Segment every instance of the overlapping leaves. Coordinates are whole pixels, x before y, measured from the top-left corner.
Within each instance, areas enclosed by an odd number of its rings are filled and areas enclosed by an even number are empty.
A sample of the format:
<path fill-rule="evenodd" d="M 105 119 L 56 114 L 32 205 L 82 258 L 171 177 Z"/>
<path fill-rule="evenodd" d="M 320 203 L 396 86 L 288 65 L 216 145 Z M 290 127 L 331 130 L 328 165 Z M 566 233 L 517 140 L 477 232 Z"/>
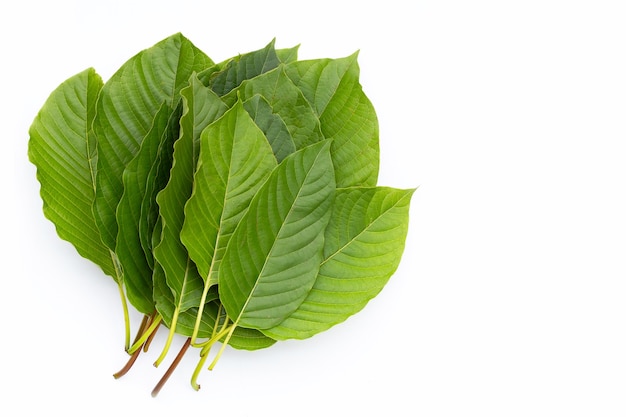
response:
<path fill-rule="evenodd" d="M 37 168 L 45 214 L 56 226 L 60 237 L 72 243 L 81 255 L 93 261 L 117 282 L 126 312 L 126 300 L 145 316 L 134 344 L 130 346 L 128 312 L 126 316 L 126 350 L 135 358 L 161 324 L 169 328 L 169 337 L 156 365 L 164 359 L 175 334 L 188 336 L 183 351 L 190 346 L 200 349 L 200 361 L 192 379 L 193 387 L 214 343 L 223 343 L 209 368 L 214 366 L 226 345 L 249 350 L 265 348 L 279 340 L 308 338 L 337 324 L 361 310 L 380 291 L 398 267 L 407 233 L 409 204 L 413 191 L 376 186 L 379 166 L 378 125 L 374 109 L 360 86 L 357 53 L 341 59 L 297 60 L 298 47 L 276 50 L 273 41 L 263 48 L 216 64 L 181 34 L 176 34 L 133 56 L 105 84 L 92 68 L 63 82 L 45 103 L 30 128 L 29 157 Z"/>

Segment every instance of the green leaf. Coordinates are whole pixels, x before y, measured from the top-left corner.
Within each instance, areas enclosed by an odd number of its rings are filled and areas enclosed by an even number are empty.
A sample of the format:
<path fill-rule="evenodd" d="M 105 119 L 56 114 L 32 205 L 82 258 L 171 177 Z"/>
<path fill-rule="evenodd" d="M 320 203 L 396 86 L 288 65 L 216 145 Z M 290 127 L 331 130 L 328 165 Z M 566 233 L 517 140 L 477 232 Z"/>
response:
<path fill-rule="evenodd" d="M 274 327 L 295 311 L 305 298 L 313 284 L 323 255 L 323 232 L 328 222 L 335 189 L 334 176 L 330 154 L 330 141 L 323 141 L 290 155 L 276 168 L 251 201 L 249 208 L 241 220 L 230 240 L 220 266 L 218 287 L 221 300 L 235 326 L 262 329 Z"/>
<path fill-rule="evenodd" d="M 137 54 L 123 65 L 103 87 L 99 97 L 93 126 L 98 140 L 98 166 L 96 178 L 96 195 L 93 209 L 96 221 L 104 242 L 109 248 L 114 249 L 117 233 L 116 208 L 123 191 L 122 172 L 138 151 L 142 140 L 150 128 L 155 115 L 164 101 L 174 109 L 179 98 L 179 91 L 187 82 L 192 72 L 202 70 L 214 63 L 181 34 L 176 34 Z"/>
<path fill-rule="evenodd" d="M 160 225 L 158 231 L 159 237 L 155 239 L 155 230 L 159 222 L 160 216 L 159 208 L 156 199 L 157 195 L 166 185 L 169 180 L 170 171 L 173 163 L 173 144 L 178 137 L 180 129 L 179 121 L 182 113 L 182 104 L 179 103 L 168 120 L 167 132 L 164 138 L 148 173 L 141 209 L 139 223 L 139 234 L 142 246 L 150 267 L 154 269 L 154 253 L 153 255 L 154 242 L 160 242 Z"/>
<path fill-rule="evenodd" d="M 279 59 L 282 63 L 288 63 L 297 61 L 298 56 L 298 52 L 300 45 L 297 45 L 291 48 L 278 49 L 277 48 L 276 53 Z"/>
<path fill-rule="evenodd" d="M 285 73 L 285 65 L 280 65 L 279 67 L 250 80 L 243 82 L 240 87 L 222 98 L 227 104 L 232 105 L 239 98 L 243 101 L 251 99 L 256 95 L 263 96 L 273 109 L 273 113 L 279 116 L 287 127 L 297 149 L 316 143 L 324 139 L 320 126 L 319 120 L 313 109 L 302 93 Z"/>
<path fill-rule="evenodd" d="M 281 62 L 278 57 L 274 48 L 275 40 L 272 40 L 265 48 L 237 56 L 228 61 L 223 70 L 214 74 L 210 82 L 210 86 L 213 91 L 221 97 L 240 85 L 243 81 L 254 77 L 277 67 Z"/>
<path fill-rule="evenodd" d="M 244 109 L 242 104 L 238 102 L 218 120 L 202 132 L 200 157 L 195 178 L 194 191 L 185 208 L 185 220 L 180 238 L 187 248 L 207 286 L 217 284 L 219 266 L 228 242 L 238 223 L 248 207 L 253 196 L 277 164 L 266 138 Z"/>
<path fill-rule="evenodd" d="M 243 103 L 245 109 L 262 131 L 266 137 L 278 162 L 280 162 L 288 155 L 296 151 L 295 144 L 286 125 L 280 116 L 274 113 L 272 108 L 265 98 L 257 94 Z"/>
<path fill-rule="evenodd" d="M 227 109 L 216 94 L 202 84 L 196 76 L 192 76 L 188 87 L 180 91 L 183 101 L 183 114 L 180 120 L 180 138 L 174 143 L 173 162 L 168 184 L 157 196 L 162 222 L 161 241 L 154 249 L 154 256 L 163 268 L 168 284 L 175 296 L 176 305 L 183 311 L 199 304 L 204 283 L 180 239 L 180 235 L 184 221 L 184 206 L 192 193 L 194 176 L 199 152 L 199 138 L 203 129 L 223 114 Z"/>
<path fill-rule="evenodd" d="M 409 204 L 414 190 L 401 190 L 384 187 L 374 188 L 350 188 L 337 190 L 331 218 L 325 233 L 324 259 L 320 267 L 319 274 L 312 289 L 305 300 L 293 314 L 277 326 L 262 332 L 268 336 L 278 340 L 307 338 L 323 331 L 345 320 L 362 309 L 368 301 L 378 294 L 398 267 L 404 248 L 408 226 Z"/>
<path fill-rule="evenodd" d="M 129 301 L 141 312 L 149 315 L 154 309 L 152 297 L 152 267 L 145 253 L 143 242 L 152 241 L 152 229 L 142 231 L 148 236 L 140 236 L 140 228 L 142 208 L 156 198 L 156 193 L 160 187 L 154 185 L 156 178 L 152 177 L 159 169 L 153 168 L 163 160 L 160 154 L 169 152 L 174 139 L 177 135 L 178 115 L 164 102 L 156 115 L 151 128 L 142 142 L 140 149 L 124 170 L 122 178 L 124 190 L 116 211 L 118 230 L 117 242 L 115 251 L 124 271 L 124 280 Z M 153 204 L 154 209 L 158 208 Z"/>
<path fill-rule="evenodd" d="M 357 53 L 344 58 L 309 60 L 294 62 L 285 66 L 286 73 L 312 105 L 319 118 L 322 132 L 325 137 L 333 139 L 332 153 L 338 187 L 365 186 L 376 186 L 379 167 L 379 129 L 376 113 L 370 101 L 364 93 L 359 82 L 359 68 L 357 62 Z"/>
<path fill-rule="evenodd" d="M 111 251 L 102 243 L 91 209 L 95 194 L 94 187 L 95 150 L 96 146 L 95 139 L 90 127 L 95 115 L 95 103 L 103 84 L 101 79 L 94 69 L 88 69 L 68 79 L 53 91 L 39 112 L 32 124 L 29 131 L 30 136 L 28 153 L 30 160 L 37 168 L 37 177 L 41 185 L 40 192 L 43 203 L 44 214 L 55 226 L 59 236 L 73 245 L 80 255 L 99 265 L 106 274 L 112 276 L 119 284 L 120 278 L 116 270 Z"/>

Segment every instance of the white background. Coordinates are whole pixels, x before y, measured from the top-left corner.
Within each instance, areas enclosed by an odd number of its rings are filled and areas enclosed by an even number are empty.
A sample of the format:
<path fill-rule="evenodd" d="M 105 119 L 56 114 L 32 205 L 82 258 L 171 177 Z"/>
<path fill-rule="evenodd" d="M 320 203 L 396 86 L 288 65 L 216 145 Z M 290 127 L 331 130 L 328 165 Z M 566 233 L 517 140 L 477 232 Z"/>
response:
<path fill-rule="evenodd" d="M 380 2 L 296 1 L 22 1 L 0 6 L 0 118 L 2 127 L 0 230 L 2 242 L 2 284 L 0 288 L 0 415 L 100 415 L 339 416 L 625 416 L 626 404 L 626 8 L 621 1 L 384 1 Z M 92 65 L 106 80 L 130 56 L 179 30 L 216 61 L 265 46 L 275 36 L 279 48 L 301 44 L 300 58 L 341 57 L 360 49 L 361 81 L 380 118 L 381 184 L 402 188 L 420 186 L 412 201 L 409 236 L 402 264 L 383 292 L 358 315 L 313 339 L 279 344 L 269 349 L 250 353 L 228 349 L 214 371 L 200 374 L 201 391 L 192 391 L 188 381 L 198 355 L 191 351 L 156 400 L 148 394 L 165 369 L 152 368 L 162 336 L 126 377 L 116 381 L 111 375 L 124 364 L 122 315 L 116 285 L 57 236 L 51 223 L 43 218 L 34 167 L 27 160 L 28 127 L 49 93 L 64 79 Z"/>

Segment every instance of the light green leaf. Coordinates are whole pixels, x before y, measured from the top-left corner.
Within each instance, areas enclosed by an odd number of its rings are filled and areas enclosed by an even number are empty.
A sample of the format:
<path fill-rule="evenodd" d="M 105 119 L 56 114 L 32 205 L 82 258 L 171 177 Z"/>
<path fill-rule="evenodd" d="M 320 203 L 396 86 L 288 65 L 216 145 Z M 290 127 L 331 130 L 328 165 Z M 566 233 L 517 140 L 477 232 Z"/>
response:
<path fill-rule="evenodd" d="M 246 110 L 260 129 L 262 130 L 268 141 L 278 162 L 280 162 L 288 155 L 296 151 L 295 144 L 286 125 L 280 116 L 274 113 L 272 108 L 265 98 L 257 94 L 243 103 Z"/>
<path fill-rule="evenodd" d="M 239 98 L 243 101 L 251 99 L 256 95 L 263 96 L 273 109 L 273 113 L 281 117 L 287 127 L 297 149 L 316 143 L 324 139 L 318 118 L 313 109 L 302 93 L 285 73 L 285 67 L 282 63 L 279 67 L 250 80 L 244 81 L 241 86 L 222 98 L 227 104 L 232 105 Z"/>
<path fill-rule="evenodd" d="M 278 49 L 277 48 L 276 53 L 279 59 L 282 63 L 288 63 L 297 61 L 298 57 L 298 52 L 300 45 L 297 45 L 291 48 Z"/>
<path fill-rule="evenodd" d="M 168 184 L 156 197 L 160 210 L 162 226 L 160 243 L 154 248 L 154 256 L 163 268 L 168 284 L 175 296 L 176 305 L 183 311 L 199 304 L 204 283 L 180 238 L 184 220 L 184 206 L 192 193 L 194 176 L 199 152 L 199 138 L 203 129 L 223 114 L 228 109 L 215 94 L 201 83 L 196 76 L 191 76 L 188 87 L 180 91 L 183 101 L 183 114 L 180 120 L 180 138 L 174 143 L 173 162 Z"/>
<path fill-rule="evenodd" d="M 179 91 L 187 82 L 193 71 L 200 71 L 214 63 L 188 40 L 180 34 L 176 34 L 137 54 L 123 65 L 103 87 L 99 97 L 93 127 L 98 140 L 98 166 L 96 178 L 96 193 L 93 212 L 104 242 L 109 248 L 114 249 L 117 233 L 116 208 L 123 191 L 122 176 L 123 170 L 138 151 L 141 142 L 151 126 L 153 118 L 164 101 L 172 108 L 176 106 L 179 96 Z"/>
<path fill-rule="evenodd" d="M 237 56 L 228 61 L 223 70 L 213 74 L 210 82 L 210 86 L 213 91 L 221 97 L 237 87 L 245 80 L 253 78 L 261 74 L 277 67 L 281 62 L 278 57 L 274 48 L 275 40 L 272 40 L 265 48 Z"/>
<path fill-rule="evenodd" d="M 330 141 L 323 141 L 290 155 L 276 168 L 251 201 L 250 206 L 237 227 L 230 240 L 220 266 L 218 287 L 221 300 L 235 326 L 259 329 L 266 329 L 276 326 L 297 309 L 308 293 L 317 275 L 319 266 L 323 256 L 323 232 L 328 222 L 335 190 L 334 176 L 330 154 Z"/>
<path fill-rule="evenodd" d="M 320 267 L 319 274 L 312 289 L 305 300 L 293 314 L 277 326 L 262 332 L 268 336 L 278 340 L 291 339 L 303 339 L 323 331 L 345 320 L 362 309 L 368 301 L 378 294 L 398 267 L 403 252 L 408 226 L 409 203 L 414 190 L 402 190 L 384 187 L 374 188 L 350 188 L 337 190 L 331 218 L 325 233 L 324 259 Z"/>
<path fill-rule="evenodd" d="M 370 101 L 364 93 L 359 82 L 359 68 L 357 62 L 357 53 L 350 56 L 339 59 L 325 59 L 298 61 L 285 66 L 286 73 L 312 105 L 320 121 L 321 129 L 324 136 L 334 140 L 331 151 L 336 172 L 337 187 L 366 186 L 376 186 L 379 167 L 379 129 L 376 113 Z"/>
<path fill-rule="evenodd" d="M 124 190 L 116 211 L 118 230 L 117 242 L 115 251 L 124 271 L 124 280 L 129 301 L 141 312 L 149 315 L 154 309 L 152 297 L 152 267 L 145 253 L 145 249 L 141 242 L 147 242 L 152 240 L 152 229 L 144 230 L 147 236 L 140 237 L 140 223 L 142 206 L 155 198 L 156 191 L 154 183 L 156 179 L 149 175 L 155 174 L 157 170 L 152 168 L 162 160 L 160 153 L 169 151 L 178 129 L 173 130 L 178 124 L 177 112 L 173 112 L 167 104 L 163 103 L 156 115 L 151 128 L 142 142 L 139 150 L 124 170 L 122 178 Z M 155 203 L 152 207 L 157 208 Z M 146 198 L 148 192 L 150 196 Z"/>
<path fill-rule="evenodd" d="M 185 220 L 180 238 L 187 248 L 207 286 L 217 284 L 219 265 L 228 242 L 238 223 L 248 207 L 253 196 L 277 164 L 267 139 L 244 109 L 242 103 L 238 102 L 218 120 L 206 128 L 202 133 L 200 157 L 195 178 L 194 191 L 185 208 Z"/>
<path fill-rule="evenodd" d="M 40 191 L 45 216 L 55 225 L 59 236 L 73 245 L 80 255 L 99 265 L 106 274 L 111 276 L 119 283 L 121 278 L 116 271 L 112 253 L 102 242 L 91 209 L 95 193 L 94 186 L 95 150 L 96 146 L 95 139 L 90 127 L 95 114 L 95 103 L 103 84 L 101 79 L 94 69 L 88 69 L 68 79 L 53 91 L 39 112 L 32 124 L 29 131 L 30 136 L 28 153 L 30 160 L 37 168 L 37 177 L 41 185 Z"/>

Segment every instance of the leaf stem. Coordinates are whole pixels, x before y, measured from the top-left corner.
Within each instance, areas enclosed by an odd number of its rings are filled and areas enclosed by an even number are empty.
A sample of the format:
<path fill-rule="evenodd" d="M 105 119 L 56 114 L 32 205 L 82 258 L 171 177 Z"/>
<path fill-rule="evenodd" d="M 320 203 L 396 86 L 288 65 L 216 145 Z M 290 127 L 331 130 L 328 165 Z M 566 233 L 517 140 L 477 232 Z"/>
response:
<path fill-rule="evenodd" d="M 158 367 L 165 358 L 169 350 L 174 336 L 178 318 L 179 314 L 179 306 L 177 306 L 174 311 L 167 339 L 164 347 L 160 355 L 154 363 L 154 367 Z M 189 339 L 189 343 L 191 343 L 191 339 Z"/>
<path fill-rule="evenodd" d="M 143 352 L 147 352 L 151 343 L 156 335 L 158 328 L 162 322 L 161 322 L 149 336 L 143 346 Z M 151 321 L 153 320 L 157 313 L 158 312 L 154 311 L 151 317 Z"/>
<path fill-rule="evenodd" d="M 144 315 L 140 324 L 140 326 L 135 338 L 133 342 L 133 344 L 135 344 L 141 336 L 149 324 L 149 322 L 151 322 L 153 317 L 152 317 L 148 315 Z M 129 347 L 130 349 L 130 344 Z"/>
<path fill-rule="evenodd" d="M 216 365 L 225 349 L 237 326 L 236 325 L 232 325 L 229 329 L 228 333 L 225 339 L 222 343 L 222 345 L 220 349 L 208 369 L 211 371 Z"/>
<path fill-rule="evenodd" d="M 125 325 L 125 341 L 124 348 L 127 352 L 130 347 L 130 339 L 131 337 L 129 312 L 127 300 L 124 291 L 122 282 L 118 281 L 117 283 L 123 310 L 124 321 Z"/>
<path fill-rule="evenodd" d="M 200 385 L 197 382 L 198 377 L 203 368 L 205 363 L 208 358 L 210 350 L 214 343 L 221 339 L 224 335 L 228 334 L 230 339 L 235 326 L 229 327 L 224 327 L 228 321 L 227 319 L 223 325 L 221 330 L 210 339 L 202 344 L 202 349 L 200 355 L 200 359 L 192 375 L 191 382 L 192 388 L 196 391 L 200 389 Z M 222 348 L 219 352 L 223 351 L 223 346 Z"/>
<path fill-rule="evenodd" d="M 182 359 L 182 358 L 188 349 L 191 343 L 191 338 L 187 338 L 181 349 L 170 366 L 154 388 L 151 394 L 152 397 L 156 397 L 169 378 L 176 368 Z"/>
<path fill-rule="evenodd" d="M 205 283 L 196 319 L 194 327 L 192 334 L 191 341 L 192 346 L 197 347 L 196 341 L 200 326 L 202 316 L 207 296 L 210 286 Z M 220 306 L 221 308 L 221 303 Z"/>
<path fill-rule="evenodd" d="M 141 352 L 142 351 L 138 349 L 132 354 L 126 364 L 117 372 L 113 375 L 115 379 L 118 379 L 125 375 L 132 367 Z"/>
<path fill-rule="evenodd" d="M 144 343 L 156 329 L 160 324 L 162 319 L 161 316 L 157 314 L 153 321 L 148 328 L 136 342 L 132 345 L 128 351 L 128 353 L 133 354 L 137 350 L 141 348 Z"/>
<path fill-rule="evenodd" d="M 118 379 L 125 375 L 132 367 L 141 352 L 139 349 L 133 353 L 130 357 L 126 364 L 117 372 L 113 375 L 115 379 Z M 137 333 L 135 339 L 133 343 L 136 343 L 144 332 L 147 327 L 152 320 L 153 316 L 144 315 Z"/>
<path fill-rule="evenodd" d="M 109 252 L 116 275 L 115 280 L 117 284 L 123 310 L 123 314 L 125 326 L 125 341 L 124 348 L 127 352 L 130 347 L 130 322 L 128 304 L 126 296 L 124 291 L 123 284 L 123 273 L 116 254 L 113 251 L 109 250 Z"/>

